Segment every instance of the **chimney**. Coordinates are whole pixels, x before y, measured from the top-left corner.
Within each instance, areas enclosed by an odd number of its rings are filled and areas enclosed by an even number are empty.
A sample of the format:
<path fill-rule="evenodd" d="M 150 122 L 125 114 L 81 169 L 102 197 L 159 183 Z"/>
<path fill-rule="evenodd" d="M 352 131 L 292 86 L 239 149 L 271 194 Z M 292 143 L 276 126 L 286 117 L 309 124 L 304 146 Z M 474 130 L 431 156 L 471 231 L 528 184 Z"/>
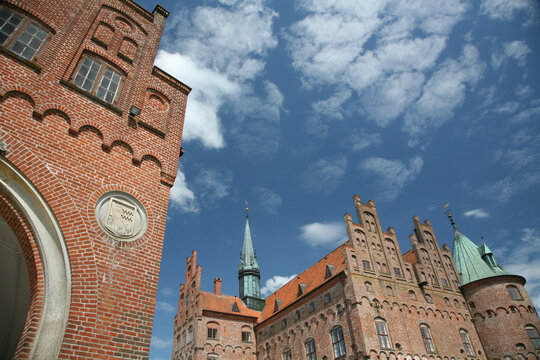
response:
<path fill-rule="evenodd" d="M 214 279 L 214 294 L 217 295 L 221 295 L 221 291 L 222 279 L 218 277 Z"/>

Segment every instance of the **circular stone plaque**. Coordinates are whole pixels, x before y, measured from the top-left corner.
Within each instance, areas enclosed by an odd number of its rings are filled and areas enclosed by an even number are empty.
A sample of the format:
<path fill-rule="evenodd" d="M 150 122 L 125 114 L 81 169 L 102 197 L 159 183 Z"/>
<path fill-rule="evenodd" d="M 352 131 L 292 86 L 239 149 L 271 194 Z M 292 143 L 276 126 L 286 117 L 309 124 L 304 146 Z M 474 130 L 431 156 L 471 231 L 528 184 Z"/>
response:
<path fill-rule="evenodd" d="M 123 241 L 133 241 L 141 237 L 145 232 L 147 228 L 148 220 L 146 212 L 141 203 L 132 196 L 126 193 L 119 191 L 112 191 L 104 194 L 97 200 L 95 211 L 95 215 L 98 223 L 105 232 L 116 239 Z"/>

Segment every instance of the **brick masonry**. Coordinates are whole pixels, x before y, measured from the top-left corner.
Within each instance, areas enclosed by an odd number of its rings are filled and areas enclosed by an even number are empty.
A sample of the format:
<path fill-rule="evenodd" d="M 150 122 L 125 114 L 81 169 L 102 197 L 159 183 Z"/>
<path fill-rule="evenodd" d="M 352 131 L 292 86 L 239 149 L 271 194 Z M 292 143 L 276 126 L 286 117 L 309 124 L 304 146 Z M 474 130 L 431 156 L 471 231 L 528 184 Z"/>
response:
<path fill-rule="evenodd" d="M 0 53 L 0 137 L 7 149 L 5 156 L 37 189 L 54 214 L 65 240 L 71 268 L 71 304 L 67 326 L 58 357 L 62 359 L 147 359 L 149 351 L 169 193 L 177 172 L 186 102 L 190 88 L 153 66 L 160 39 L 168 12 L 158 5 L 151 14 L 130 0 L 69 1 L 65 0 L 26 0 L 0 3 L 48 31 L 48 37 L 36 57 L 29 61 L 21 58 L 4 47 Z M 43 276 L 40 253 L 24 215 L 9 196 L 2 196 L 0 206 L 3 215 L 17 235 L 28 263 L 32 289 L 31 310 L 17 350 L 17 358 L 26 358 L 30 351 L 41 309 L 40 299 L 43 295 Z M 95 208 L 98 199 L 108 191 L 120 191 L 131 195 L 142 204 L 148 216 L 148 228 L 142 237 L 132 242 L 119 241 L 103 230 L 96 221 Z M 111 105 L 73 86 L 73 77 L 81 59 L 88 54 L 118 71 L 123 76 L 118 97 Z M 131 105 L 143 110 L 138 117 L 129 116 Z"/>

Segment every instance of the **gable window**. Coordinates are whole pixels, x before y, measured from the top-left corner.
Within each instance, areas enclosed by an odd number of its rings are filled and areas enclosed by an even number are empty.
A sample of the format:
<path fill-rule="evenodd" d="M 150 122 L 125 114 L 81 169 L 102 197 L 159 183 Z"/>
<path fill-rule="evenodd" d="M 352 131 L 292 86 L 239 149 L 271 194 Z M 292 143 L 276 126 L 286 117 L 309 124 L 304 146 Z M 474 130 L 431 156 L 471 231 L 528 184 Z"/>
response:
<path fill-rule="evenodd" d="M 471 343 L 469 336 L 467 331 L 463 329 L 460 329 L 459 333 L 465 350 L 465 353 L 469 356 L 474 356 L 474 350 Z"/>
<path fill-rule="evenodd" d="M 317 360 L 316 349 L 315 345 L 315 341 L 312 339 L 311 339 L 306 342 L 305 342 L 306 360 Z"/>
<path fill-rule="evenodd" d="M 213 327 L 208 327 L 207 331 L 209 340 L 210 339 L 217 339 L 218 333 L 218 329 Z"/>
<path fill-rule="evenodd" d="M 342 327 L 337 327 L 331 331 L 331 336 L 333 345 L 334 357 L 337 358 L 341 357 L 346 355 L 346 352 L 344 339 L 342 329 Z"/>
<path fill-rule="evenodd" d="M 242 331 L 241 335 L 242 339 L 242 342 L 251 342 L 251 332 L 249 331 Z"/>
<path fill-rule="evenodd" d="M 387 327 L 386 322 L 384 319 L 376 319 L 375 322 L 377 335 L 381 349 L 389 349 L 391 348 L 391 344 L 389 336 Z"/>
<path fill-rule="evenodd" d="M 40 49 L 48 36 L 48 32 L 42 29 L 29 20 L 5 7 L 0 9 L 0 45 L 8 48 L 16 54 L 28 60 L 32 60 Z"/>
<path fill-rule="evenodd" d="M 431 334 L 429 326 L 425 324 L 421 324 L 420 326 L 420 330 L 423 341 L 427 352 L 435 352 L 435 348 L 433 340 Z"/>
<path fill-rule="evenodd" d="M 364 270 L 371 270 L 371 265 L 369 261 L 367 260 L 362 260 L 362 263 Z"/>
<path fill-rule="evenodd" d="M 288 350 L 284 351 L 282 355 L 283 355 L 283 360 L 292 360 L 292 357 L 291 350 Z"/>
<path fill-rule="evenodd" d="M 540 349 L 540 338 L 539 334 L 537 330 L 534 326 L 530 325 L 526 325 L 525 329 L 533 345 L 535 350 L 536 350 Z"/>
<path fill-rule="evenodd" d="M 188 330 L 188 340 L 189 338 L 188 342 L 191 342 L 193 339 L 193 330 L 191 326 L 190 326 Z"/>
<path fill-rule="evenodd" d="M 521 300 L 523 299 L 517 287 L 513 286 L 507 286 L 507 289 L 510 296 L 512 300 Z"/>
<path fill-rule="evenodd" d="M 100 99 L 110 104 L 114 103 L 117 98 L 122 80 L 122 76 L 116 71 L 109 66 L 104 64 L 97 60 L 89 56 L 85 56 L 83 60 L 77 68 L 73 81 L 76 86 L 94 95 Z"/>

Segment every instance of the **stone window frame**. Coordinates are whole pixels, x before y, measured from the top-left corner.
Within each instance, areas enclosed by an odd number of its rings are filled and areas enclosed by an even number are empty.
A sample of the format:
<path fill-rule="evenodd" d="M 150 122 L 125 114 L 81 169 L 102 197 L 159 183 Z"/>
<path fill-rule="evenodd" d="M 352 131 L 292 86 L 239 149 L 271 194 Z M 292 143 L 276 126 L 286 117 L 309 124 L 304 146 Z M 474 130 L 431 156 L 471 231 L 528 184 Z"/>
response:
<path fill-rule="evenodd" d="M 76 88 L 76 89 L 90 97 L 110 106 L 118 106 L 126 79 L 126 75 L 123 70 L 111 64 L 110 62 L 94 53 L 85 50 L 81 55 L 70 77 L 69 83 Z M 96 76 L 92 83 L 90 90 L 87 90 L 75 83 L 75 81 L 86 59 L 88 59 L 100 65 L 100 67 Z M 120 78 L 118 86 L 115 91 L 113 100 L 110 102 L 98 96 L 97 93 L 103 82 L 104 76 L 107 70 L 109 70 L 114 74 L 119 75 Z"/>
<path fill-rule="evenodd" d="M 436 349 L 429 325 L 425 323 L 422 323 L 419 325 L 420 333 L 427 353 L 432 353 L 436 352 Z"/>
<path fill-rule="evenodd" d="M 35 63 L 46 47 L 45 44 L 49 42 L 52 36 L 52 32 L 41 24 L 33 20 L 23 13 L 11 7 L 4 6 L 0 6 L 0 11 L 6 10 L 10 12 L 10 19 L 13 14 L 21 18 L 20 22 L 16 26 L 14 30 L 8 35 L 4 43 L 0 45 L 4 49 L 22 59 Z M 13 50 L 14 46 L 30 26 L 34 26 L 39 30 L 45 33 L 45 37 L 41 41 L 37 50 L 33 53 L 31 57 L 22 56 L 27 47 L 25 46 L 23 50 L 19 53 Z"/>
<path fill-rule="evenodd" d="M 471 342 L 468 332 L 466 329 L 461 328 L 459 331 L 460 337 L 462 341 L 464 347 L 464 351 L 467 356 L 475 356 L 474 349 Z"/>
<path fill-rule="evenodd" d="M 371 267 L 371 262 L 368 260 L 362 260 L 362 265 L 364 270 L 371 271 L 373 271 Z"/>
<path fill-rule="evenodd" d="M 346 349 L 342 326 L 337 325 L 330 332 L 331 337 L 334 356 L 335 359 L 340 359 L 345 357 L 346 355 Z"/>

